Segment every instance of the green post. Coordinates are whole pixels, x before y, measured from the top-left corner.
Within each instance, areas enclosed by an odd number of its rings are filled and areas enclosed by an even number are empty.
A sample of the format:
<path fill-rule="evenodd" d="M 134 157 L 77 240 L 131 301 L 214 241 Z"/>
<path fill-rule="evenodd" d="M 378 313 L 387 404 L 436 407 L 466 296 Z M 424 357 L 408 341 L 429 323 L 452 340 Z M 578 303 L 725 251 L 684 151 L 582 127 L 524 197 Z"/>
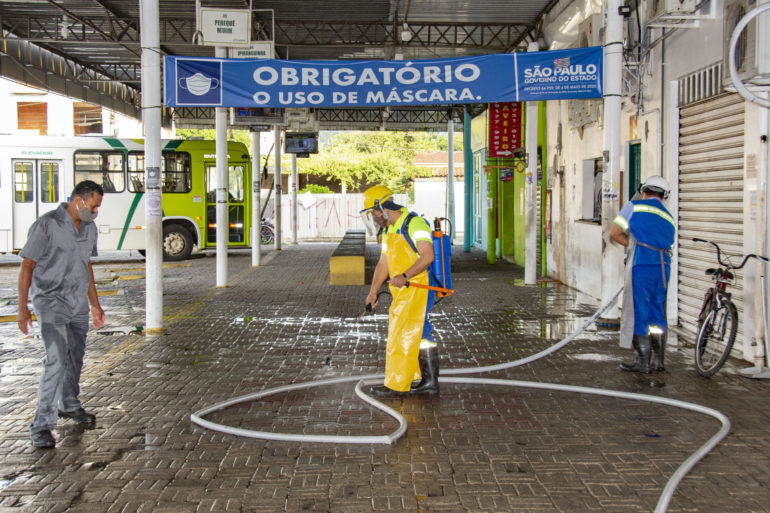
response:
<path fill-rule="evenodd" d="M 495 159 L 495 165 L 499 167 L 495 171 L 496 178 L 497 196 L 496 210 L 497 212 L 497 235 L 498 241 L 496 248 L 496 257 L 499 259 L 503 258 L 503 249 L 504 243 L 507 239 L 506 226 L 504 214 L 505 214 L 505 190 L 504 185 L 500 180 L 500 158 Z"/>
<path fill-rule="evenodd" d="M 487 262 L 490 264 L 496 264 L 496 258 L 497 221 L 497 188 L 498 174 L 497 169 L 491 169 L 487 176 L 488 189 L 487 230 Z"/>

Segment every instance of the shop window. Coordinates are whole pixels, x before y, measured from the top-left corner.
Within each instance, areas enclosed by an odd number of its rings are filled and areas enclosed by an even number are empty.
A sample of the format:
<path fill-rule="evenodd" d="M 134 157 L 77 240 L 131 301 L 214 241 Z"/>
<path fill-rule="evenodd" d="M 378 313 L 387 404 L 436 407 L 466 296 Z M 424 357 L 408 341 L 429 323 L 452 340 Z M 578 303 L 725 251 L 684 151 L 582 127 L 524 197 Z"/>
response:
<path fill-rule="evenodd" d="M 81 102 L 73 102 L 73 122 L 75 135 L 94 134 L 99 134 L 103 133 L 102 116 L 102 111 L 101 107 L 92 104 Z"/>
<path fill-rule="evenodd" d="M 36 131 L 41 135 L 47 135 L 47 102 L 17 102 L 17 128 L 20 130 L 31 130 Z"/>
<path fill-rule="evenodd" d="M 602 208 L 602 189 L 604 165 L 603 158 L 583 160 L 582 191 L 582 197 L 580 218 L 586 221 L 601 222 Z"/>

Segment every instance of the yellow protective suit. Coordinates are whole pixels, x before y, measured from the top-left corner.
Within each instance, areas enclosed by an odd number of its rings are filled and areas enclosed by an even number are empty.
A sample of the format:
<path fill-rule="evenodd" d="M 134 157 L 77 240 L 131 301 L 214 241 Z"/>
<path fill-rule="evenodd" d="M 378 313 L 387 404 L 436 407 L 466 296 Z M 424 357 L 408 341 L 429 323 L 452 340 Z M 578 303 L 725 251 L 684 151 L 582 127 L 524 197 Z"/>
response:
<path fill-rule="evenodd" d="M 389 286 L 393 298 L 389 311 L 388 337 L 386 351 L 386 360 L 384 385 L 393 390 L 403 392 L 409 391 L 413 380 L 420 379 L 418 357 L 428 298 L 428 290 L 414 287 L 398 287 Z M 414 264 L 419 257 L 412 249 L 403 235 L 395 230 L 391 230 L 387 237 L 387 256 L 389 276 L 393 277 L 401 274 Z M 410 283 L 429 284 L 428 272 L 424 271 L 409 279 Z"/>

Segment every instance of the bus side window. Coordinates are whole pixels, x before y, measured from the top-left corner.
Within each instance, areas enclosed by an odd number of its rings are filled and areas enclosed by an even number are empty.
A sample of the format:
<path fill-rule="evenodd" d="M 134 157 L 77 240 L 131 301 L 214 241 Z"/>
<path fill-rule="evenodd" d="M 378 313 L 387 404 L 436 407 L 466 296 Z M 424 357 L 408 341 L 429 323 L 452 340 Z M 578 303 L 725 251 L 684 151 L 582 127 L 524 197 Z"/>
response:
<path fill-rule="evenodd" d="M 34 161 L 14 161 L 14 188 L 15 194 L 14 199 L 16 203 L 31 203 L 34 199 Z"/>
<path fill-rule="evenodd" d="M 191 158 L 189 153 L 183 152 L 163 152 L 162 165 L 163 193 L 188 193 L 192 191 L 191 164 Z"/>
<path fill-rule="evenodd" d="M 244 180 L 245 174 L 243 165 L 230 165 L 228 171 L 229 174 L 228 179 L 229 194 L 230 202 L 243 202 L 245 188 Z"/>
<path fill-rule="evenodd" d="M 144 181 L 145 177 L 144 172 L 144 153 L 132 152 L 128 154 L 128 187 L 130 192 L 139 193 L 144 193 Z"/>
<path fill-rule="evenodd" d="M 84 180 L 91 180 L 102 185 L 105 193 L 116 193 L 125 191 L 124 158 L 124 154 L 120 151 L 91 151 L 77 150 L 74 155 L 74 175 L 76 184 Z"/>

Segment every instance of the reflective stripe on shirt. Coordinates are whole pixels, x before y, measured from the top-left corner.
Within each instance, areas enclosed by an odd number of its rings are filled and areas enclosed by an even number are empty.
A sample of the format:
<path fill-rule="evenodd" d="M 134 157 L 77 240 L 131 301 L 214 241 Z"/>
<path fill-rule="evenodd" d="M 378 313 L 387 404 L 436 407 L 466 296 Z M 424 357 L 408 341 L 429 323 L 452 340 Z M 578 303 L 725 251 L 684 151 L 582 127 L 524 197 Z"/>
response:
<path fill-rule="evenodd" d="M 623 231 L 628 231 L 628 226 L 629 228 L 628 222 L 626 219 L 621 216 L 618 216 L 612 221 L 623 229 Z"/>
<path fill-rule="evenodd" d="M 653 206 L 636 204 L 635 203 L 633 211 L 636 212 L 643 212 L 648 213 L 655 214 L 661 217 L 669 222 L 672 226 L 676 227 L 673 218 L 668 214 L 662 210 Z"/>

